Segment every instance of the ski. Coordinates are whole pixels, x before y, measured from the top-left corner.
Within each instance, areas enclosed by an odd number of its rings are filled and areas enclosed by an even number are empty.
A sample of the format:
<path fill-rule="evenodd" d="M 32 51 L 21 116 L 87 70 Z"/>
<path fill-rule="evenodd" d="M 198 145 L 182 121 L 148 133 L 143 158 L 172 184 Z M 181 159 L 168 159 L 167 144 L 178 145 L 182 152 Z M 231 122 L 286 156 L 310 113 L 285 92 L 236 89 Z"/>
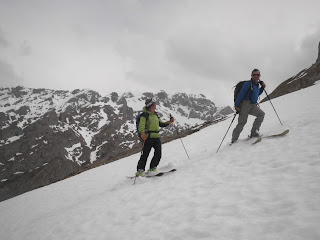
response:
<path fill-rule="evenodd" d="M 286 130 L 282 132 L 277 134 L 267 135 L 266 136 L 262 135 L 256 139 L 256 140 L 251 143 L 253 145 L 258 143 L 262 141 L 263 138 L 270 138 L 283 136 L 289 133 L 289 129 Z M 247 141 L 251 139 L 250 135 L 246 140 L 243 141 Z M 230 143 L 230 147 L 231 146 L 235 143 Z"/>
<path fill-rule="evenodd" d="M 286 130 L 282 132 L 277 134 L 267 135 L 266 136 L 262 135 L 255 141 L 251 144 L 255 144 L 261 142 L 263 138 L 267 138 L 278 137 L 283 136 L 289 133 L 289 129 Z"/>
<path fill-rule="evenodd" d="M 170 169 L 172 170 L 161 172 L 159 172 L 155 175 L 149 175 L 141 176 L 145 178 L 159 177 L 164 175 L 165 174 L 173 172 L 177 170 L 178 169 Z M 131 179 L 135 178 L 139 178 L 135 176 L 127 176 L 127 178 Z"/>
<path fill-rule="evenodd" d="M 253 143 L 252 141 L 252 145 L 255 144 L 256 144 L 262 141 L 262 137 L 258 137 Z"/>
<path fill-rule="evenodd" d="M 286 130 L 278 134 L 274 134 L 270 135 L 262 136 L 262 138 L 266 138 L 277 137 L 283 136 L 289 133 L 289 129 Z"/>
<path fill-rule="evenodd" d="M 247 139 L 241 139 L 235 142 L 236 143 L 231 143 L 228 145 L 232 146 L 234 144 L 239 142 L 239 141 L 243 142 L 244 141 L 245 142 L 252 139 L 253 138 L 248 137 Z M 262 138 L 260 137 L 258 137 L 255 141 L 250 144 L 255 144 L 261 142 Z"/>

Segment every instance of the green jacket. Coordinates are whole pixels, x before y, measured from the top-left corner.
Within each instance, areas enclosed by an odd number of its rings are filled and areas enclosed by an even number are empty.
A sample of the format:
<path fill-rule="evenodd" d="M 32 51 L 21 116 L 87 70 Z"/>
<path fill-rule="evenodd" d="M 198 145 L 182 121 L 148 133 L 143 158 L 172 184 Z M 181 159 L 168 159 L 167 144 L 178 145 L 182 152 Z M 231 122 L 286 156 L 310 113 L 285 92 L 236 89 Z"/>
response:
<path fill-rule="evenodd" d="M 167 122 L 162 122 L 159 117 L 155 114 L 149 111 L 148 112 L 144 106 L 143 111 L 149 114 L 148 119 L 146 122 L 146 117 L 142 116 L 141 115 L 139 126 L 139 132 L 141 133 L 145 132 L 149 132 L 149 138 L 160 138 L 159 129 L 161 127 L 165 127 L 169 125 L 169 123 Z"/>

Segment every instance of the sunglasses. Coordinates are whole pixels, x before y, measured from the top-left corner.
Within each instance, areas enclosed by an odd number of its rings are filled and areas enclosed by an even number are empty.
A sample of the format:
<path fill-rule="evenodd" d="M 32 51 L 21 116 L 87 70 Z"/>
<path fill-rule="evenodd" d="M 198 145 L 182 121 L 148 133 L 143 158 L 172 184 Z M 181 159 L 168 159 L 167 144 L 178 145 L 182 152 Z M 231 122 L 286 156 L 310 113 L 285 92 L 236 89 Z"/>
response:
<path fill-rule="evenodd" d="M 260 76 L 260 74 L 252 74 L 252 76 L 257 77 L 255 76 Z"/>

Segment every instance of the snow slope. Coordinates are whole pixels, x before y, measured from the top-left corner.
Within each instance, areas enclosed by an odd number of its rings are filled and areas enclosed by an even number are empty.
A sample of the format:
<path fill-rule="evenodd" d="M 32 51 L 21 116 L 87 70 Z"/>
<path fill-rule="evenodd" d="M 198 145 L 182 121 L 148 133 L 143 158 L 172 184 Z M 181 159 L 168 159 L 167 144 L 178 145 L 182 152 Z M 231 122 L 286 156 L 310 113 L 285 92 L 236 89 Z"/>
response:
<path fill-rule="evenodd" d="M 250 141 L 242 141 L 229 147 L 232 129 L 236 126 L 234 122 L 218 154 L 215 153 L 230 123 L 231 119 L 209 127 L 183 139 L 191 160 L 186 155 L 179 139 L 163 145 L 163 157 L 158 169 L 165 170 L 175 167 L 179 171 L 157 178 L 138 178 L 136 184 L 132 185 L 133 180 L 124 177 L 134 174 L 139 154 L 134 155 L 65 180 L 24 194 L 0 203 L 0 225 L 1 239 L 47 239 L 74 239 L 112 240 L 117 239 L 224 239 L 229 240 L 284 239 L 293 240 L 320 239 L 320 124 L 319 120 L 320 112 L 319 98 L 320 84 L 295 92 L 272 101 L 285 127 L 281 126 L 269 102 L 261 104 L 262 109 L 267 113 L 261 131 L 265 134 L 276 133 L 289 127 L 290 132 L 286 137 L 264 139 L 258 145 L 250 145 Z M 254 118 L 249 116 L 249 120 L 241 136 L 244 140 L 249 131 Z"/>

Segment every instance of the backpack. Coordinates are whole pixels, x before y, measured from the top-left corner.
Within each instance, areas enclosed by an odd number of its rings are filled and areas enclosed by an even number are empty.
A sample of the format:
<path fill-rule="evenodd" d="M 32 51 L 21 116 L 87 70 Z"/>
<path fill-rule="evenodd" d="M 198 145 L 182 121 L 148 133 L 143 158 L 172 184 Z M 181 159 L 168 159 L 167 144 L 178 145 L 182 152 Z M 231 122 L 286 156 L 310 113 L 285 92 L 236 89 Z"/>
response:
<path fill-rule="evenodd" d="M 139 127 L 140 119 L 142 116 L 146 118 L 146 122 L 147 122 L 149 115 L 147 112 L 141 112 L 143 113 L 139 113 L 136 118 L 136 131 L 138 136 L 142 141 L 141 135 L 139 131 Z"/>
<path fill-rule="evenodd" d="M 247 80 L 249 81 L 241 81 L 236 84 L 234 92 L 234 102 L 235 102 L 238 96 L 238 95 L 240 92 L 245 82 L 246 82 L 250 81 L 251 85 L 251 92 L 253 89 L 251 80 Z"/>

